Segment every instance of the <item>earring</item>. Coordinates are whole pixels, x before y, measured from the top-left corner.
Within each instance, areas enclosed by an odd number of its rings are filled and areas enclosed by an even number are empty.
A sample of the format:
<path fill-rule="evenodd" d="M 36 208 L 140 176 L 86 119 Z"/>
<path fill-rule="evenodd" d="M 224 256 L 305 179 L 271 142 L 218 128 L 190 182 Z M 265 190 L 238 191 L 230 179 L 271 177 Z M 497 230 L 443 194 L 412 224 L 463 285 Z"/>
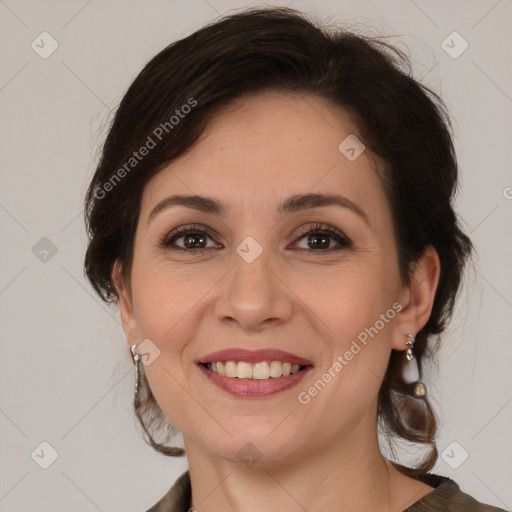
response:
<path fill-rule="evenodd" d="M 406 353 L 406 357 L 409 362 L 411 362 L 414 358 L 414 356 L 412 348 L 414 345 L 415 339 L 413 335 L 409 334 L 407 334 L 408 339 L 405 343 L 408 347 Z"/>
<path fill-rule="evenodd" d="M 427 392 L 425 384 L 420 380 L 420 368 L 417 360 L 414 355 L 413 349 L 415 341 L 415 337 L 411 334 L 406 334 L 407 338 L 405 342 L 407 348 L 405 356 L 409 363 L 405 365 L 403 376 L 405 382 L 412 385 L 413 395 L 417 398 L 424 398 Z"/>
<path fill-rule="evenodd" d="M 139 354 L 137 354 L 135 350 L 136 348 L 136 344 L 132 345 L 130 349 L 135 367 L 135 385 L 134 394 L 136 399 L 137 397 L 139 385 L 139 367 L 138 363 L 140 359 Z"/>

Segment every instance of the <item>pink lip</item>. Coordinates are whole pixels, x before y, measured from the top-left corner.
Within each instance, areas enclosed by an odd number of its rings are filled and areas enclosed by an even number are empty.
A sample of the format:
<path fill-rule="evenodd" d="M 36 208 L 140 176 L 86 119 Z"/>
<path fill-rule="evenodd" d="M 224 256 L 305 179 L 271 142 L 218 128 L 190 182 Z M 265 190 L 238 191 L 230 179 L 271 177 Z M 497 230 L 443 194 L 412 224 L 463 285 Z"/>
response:
<path fill-rule="evenodd" d="M 213 352 L 199 359 L 196 363 L 205 376 L 217 387 L 234 396 L 246 398 L 261 398 L 270 396 L 295 386 L 313 366 L 310 361 L 291 353 L 275 349 L 262 349 L 253 351 L 241 348 L 234 348 Z M 226 377 L 207 369 L 203 364 L 214 362 L 224 362 L 229 361 L 255 363 L 265 361 L 280 361 L 307 367 L 296 374 L 261 380 L 255 379 L 242 379 Z"/>
<path fill-rule="evenodd" d="M 212 383 L 222 390 L 237 397 L 248 398 L 264 398 L 278 393 L 294 386 L 303 379 L 305 375 L 313 367 L 309 366 L 294 375 L 271 378 L 264 380 L 231 378 L 223 376 L 209 370 L 199 363 L 198 367 Z"/>
<path fill-rule="evenodd" d="M 274 360 L 304 366 L 312 365 L 311 361 L 302 358 L 294 354 L 280 350 L 274 349 L 262 349 L 253 351 L 241 348 L 234 348 L 217 351 L 209 354 L 197 360 L 196 363 L 201 364 L 212 362 L 240 361 L 254 363 L 265 361 L 270 361 Z"/>

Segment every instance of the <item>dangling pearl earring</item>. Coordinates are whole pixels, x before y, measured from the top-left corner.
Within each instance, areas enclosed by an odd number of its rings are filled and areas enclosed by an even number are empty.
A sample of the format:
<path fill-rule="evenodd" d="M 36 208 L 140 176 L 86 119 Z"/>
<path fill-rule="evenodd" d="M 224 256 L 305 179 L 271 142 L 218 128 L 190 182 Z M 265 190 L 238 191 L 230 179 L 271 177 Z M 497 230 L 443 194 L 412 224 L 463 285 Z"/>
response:
<path fill-rule="evenodd" d="M 427 392 L 425 384 L 420 379 L 420 375 L 418 363 L 414 355 L 413 349 L 415 341 L 415 337 L 411 334 L 406 334 L 407 338 L 405 342 L 407 348 L 405 356 L 409 363 L 404 366 L 404 371 L 403 375 L 404 381 L 410 384 L 413 384 L 413 393 L 416 398 L 424 398 Z"/>

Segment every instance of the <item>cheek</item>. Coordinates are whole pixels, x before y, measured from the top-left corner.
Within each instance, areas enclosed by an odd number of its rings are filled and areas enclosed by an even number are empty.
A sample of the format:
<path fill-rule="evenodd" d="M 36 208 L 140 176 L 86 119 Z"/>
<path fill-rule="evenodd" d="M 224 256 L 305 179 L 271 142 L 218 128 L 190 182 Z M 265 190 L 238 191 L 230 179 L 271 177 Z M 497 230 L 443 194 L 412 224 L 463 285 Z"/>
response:
<path fill-rule="evenodd" d="M 327 339 L 338 348 L 342 349 L 348 340 L 354 339 L 367 328 L 373 326 L 386 311 L 391 308 L 396 294 L 392 282 L 393 278 L 391 269 L 386 273 L 380 261 L 371 261 L 377 258 L 366 258 L 366 261 L 359 264 L 352 262 L 345 269 L 343 265 L 326 272 L 324 268 L 316 272 L 303 273 L 290 276 L 294 293 L 306 307 L 305 311 L 310 310 L 309 318 L 316 319 Z M 392 309 L 384 320 L 394 319 L 395 313 Z M 379 321 L 378 330 L 385 330 Z"/>
<path fill-rule="evenodd" d="M 393 300 L 395 296 L 385 274 L 375 267 L 375 272 L 369 273 L 358 272 L 353 269 L 342 272 L 338 271 L 327 278 L 310 277 L 298 280 L 294 291 L 307 306 L 310 321 L 316 324 L 321 339 L 322 348 L 318 353 L 323 353 L 321 367 L 317 377 L 329 382 L 330 391 L 324 395 L 327 401 L 327 395 L 335 394 L 336 398 L 335 402 L 342 408 L 364 403 L 368 406 L 368 402 L 376 397 L 387 366 L 391 348 L 391 334 L 399 304 Z"/>
<path fill-rule="evenodd" d="M 139 264 L 132 276 L 132 288 L 134 300 L 134 314 L 136 319 L 139 339 L 149 339 L 158 347 L 159 355 L 152 364 L 144 368 L 147 380 L 158 405 L 170 422 L 180 430 L 190 431 L 190 423 L 194 421 L 194 417 L 201 417 L 202 411 L 191 398 L 187 384 L 187 375 L 183 355 L 198 326 L 197 311 L 200 306 L 200 300 L 206 291 L 202 287 L 198 287 L 193 277 L 185 272 L 178 272 L 158 263 L 144 266 Z"/>
<path fill-rule="evenodd" d="M 205 413 L 205 409 L 200 404 L 196 397 L 189 392 L 186 385 L 186 380 L 181 372 L 177 372 L 175 365 L 166 360 L 167 355 L 163 355 L 145 369 L 146 377 L 150 388 L 159 408 L 170 422 L 174 426 L 180 431 L 189 433 L 193 424 L 199 419 L 203 424 L 208 424 L 209 419 Z"/>
<path fill-rule="evenodd" d="M 134 301 L 134 313 L 138 328 L 139 337 L 150 338 L 167 350 L 174 350 L 179 348 L 179 341 L 186 338 L 185 330 L 190 323 L 189 317 L 204 295 L 215 283 L 203 272 L 200 278 L 195 274 L 182 269 L 178 270 L 170 268 L 164 264 L 154 263 L 144 268 L 139 267 L 132 276 L 132 286 Z"/>

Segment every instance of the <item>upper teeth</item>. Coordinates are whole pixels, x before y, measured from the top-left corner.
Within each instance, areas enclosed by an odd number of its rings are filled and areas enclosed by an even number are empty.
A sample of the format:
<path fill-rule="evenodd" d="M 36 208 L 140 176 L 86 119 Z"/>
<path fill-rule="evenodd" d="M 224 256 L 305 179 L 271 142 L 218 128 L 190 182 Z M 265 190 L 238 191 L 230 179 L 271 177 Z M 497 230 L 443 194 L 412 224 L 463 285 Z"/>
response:
<path fill-rule="evenodd" d="M 260 380 L 279 377 L 297 373 L 300 369 L 300 365 L 286 362 L 276 361 L 264 361 L 253 364 L 246 362 L 226 361 L 225 363 L 219 362 L 212 362 L 207 364 L 208 369 L 223 376 L 244 379 L 258 379 Z"/>

